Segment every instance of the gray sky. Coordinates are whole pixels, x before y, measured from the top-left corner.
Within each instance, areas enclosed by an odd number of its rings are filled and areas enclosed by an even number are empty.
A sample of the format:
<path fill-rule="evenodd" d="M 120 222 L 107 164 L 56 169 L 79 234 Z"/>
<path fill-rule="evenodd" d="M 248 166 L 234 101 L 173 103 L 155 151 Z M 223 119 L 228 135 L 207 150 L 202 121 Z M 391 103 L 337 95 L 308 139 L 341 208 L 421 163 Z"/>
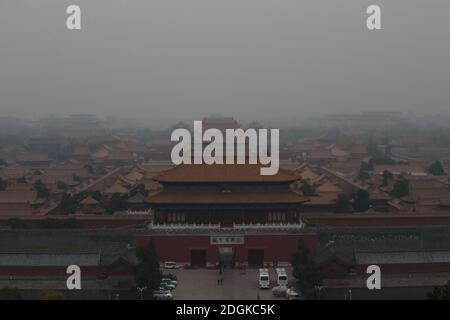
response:
<path fill-rule="evenodd" d="M 16 116 L 33 118 L 51 115 L 59 116 L 76 113 L 92 113 L 140 119 L 151 122 L 198 119 L 216 113 L 233 116 L 241 120 L 280 118 L 296 118 L 327 113 L 369 111 L 446 112 L 450 107 L 450 0 L 165 0 L 70 0 L 1 0 L 0 5 L 0 116 Z M 70 4 L 79 4 L 82 10 L 82 31 L 68 31 L 65 26 L 66 7 Z M 366 31 L 366 9 L 369 4 L 381 5 L 383 31 Z"/>

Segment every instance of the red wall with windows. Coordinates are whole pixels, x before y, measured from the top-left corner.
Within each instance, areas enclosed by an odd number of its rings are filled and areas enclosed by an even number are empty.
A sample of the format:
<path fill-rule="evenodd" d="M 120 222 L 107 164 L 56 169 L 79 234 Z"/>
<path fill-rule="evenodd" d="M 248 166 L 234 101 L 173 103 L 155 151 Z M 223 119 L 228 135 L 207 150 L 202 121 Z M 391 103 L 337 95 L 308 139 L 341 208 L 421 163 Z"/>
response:
<path fill-rule="evenodd" d="M 226 244 L 214 245 L 210 244 L 210 235 L 142 235 L 136 236 L 136 247 L 144 247 L 148 245 L 151 239 L 153 239 L 157 254 L 160 262 L 168 261 L 183 262 L 190 262 L 190 254 L 191 250 L 206 250 L 206 258 L 208 263 L 213 264 L 218 263 L 219 257 L 219 247 L 230 247 L 234 248 L 236 254 L 235 259 L 237 263 L 245 263 L 248 259 L 248 250 L 255 249 L 264 250 L 264 259 L 265 263 L 281 262 L 289 262 L 298 244 L 300 238 L 304 240 L 305 244 L 312 255 L 317 255 L 317 238 L 316 234 L 311 234 L 270 235 L 245 235 L 244 240 L 244 244 Z"/>

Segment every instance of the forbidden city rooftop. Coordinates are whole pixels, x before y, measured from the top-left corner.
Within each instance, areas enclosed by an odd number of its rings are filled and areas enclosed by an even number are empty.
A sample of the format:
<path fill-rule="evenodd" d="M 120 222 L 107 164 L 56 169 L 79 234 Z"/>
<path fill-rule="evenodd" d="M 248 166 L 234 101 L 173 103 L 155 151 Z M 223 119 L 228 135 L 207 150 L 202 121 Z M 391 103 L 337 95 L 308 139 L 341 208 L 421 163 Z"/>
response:
<path fill-rule="evenodd" d="M 182 164 L 163 172 L 156 176 L 154 180 L 162 183 L 169 182 L 194 182 L 202 183 L 225 182 L 293 182 L 299 179 L 295 175 L 288 170 L 280 168 L 277 174 L 273 175 L 261 175 L 260 172 L 261 164 L 214 164 L 210 165 L 202 164 Z"/>

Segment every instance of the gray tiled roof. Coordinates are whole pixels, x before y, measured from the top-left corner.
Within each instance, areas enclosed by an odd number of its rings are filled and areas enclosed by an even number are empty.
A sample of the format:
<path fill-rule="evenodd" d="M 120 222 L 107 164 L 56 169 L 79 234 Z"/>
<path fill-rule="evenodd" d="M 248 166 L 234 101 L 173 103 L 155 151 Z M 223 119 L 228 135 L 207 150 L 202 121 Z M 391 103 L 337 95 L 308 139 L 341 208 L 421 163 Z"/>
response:
<path fill-rule="evenodd" d="M 96 266 L 100 265 L 100 253 L 0 253 L 0 267 L 13 266 L 51 266 L 61 266 L 66 267 L 70 265 L 87 266 Z"/>
<path fill-rule="evenodd" d="M 356 264 L 362 265 L 377 264 L 403 264 L 426 263 L 450 263 L 450 251 L 406 251 L 404 252 L 359 252 L 355 253 L 355 258 Z"/>

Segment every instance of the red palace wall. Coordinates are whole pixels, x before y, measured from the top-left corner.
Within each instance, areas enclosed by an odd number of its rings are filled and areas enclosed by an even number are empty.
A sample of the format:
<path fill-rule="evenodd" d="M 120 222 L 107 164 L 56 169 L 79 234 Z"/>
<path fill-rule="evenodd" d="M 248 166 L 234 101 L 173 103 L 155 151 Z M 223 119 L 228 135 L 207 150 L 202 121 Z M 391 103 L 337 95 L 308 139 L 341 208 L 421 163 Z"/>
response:
<path fill-rule="evenodd" d="M 333 262 L 321 267 L 320 272 L 323 276 L 335 276 L 339 275 L 342 276 L 347 274 L 348 272 L 348 267 L 344 265 L 337 263 Z"/>
<path fill-rule="evenodd" d="M 248 259 L 248 251 L 253 249 L 264 250 L 264 263 L 285 262 L 289 262 L 298 244 L 301 237 L 312 255 L 317 255 L 317 237 L 315 234 L 285 235 L 245 235 L 244 240 L 244 244 L 210 244 L 210 235 L 142 235 L 136 237 L 136 247 L 144 247 L 153 239 L 157 254 L 160 262 L 169 261 L 173 261 L 181 263 L 190 263 L 190 258 L 191 250 L 206 250 L 206 258 L 208 264 L 217 264 L 219 260 L 219 248 L 230 247 L 234 248 L 236 253 L 235 258 L 236 263 L 246 263 Z"/>

